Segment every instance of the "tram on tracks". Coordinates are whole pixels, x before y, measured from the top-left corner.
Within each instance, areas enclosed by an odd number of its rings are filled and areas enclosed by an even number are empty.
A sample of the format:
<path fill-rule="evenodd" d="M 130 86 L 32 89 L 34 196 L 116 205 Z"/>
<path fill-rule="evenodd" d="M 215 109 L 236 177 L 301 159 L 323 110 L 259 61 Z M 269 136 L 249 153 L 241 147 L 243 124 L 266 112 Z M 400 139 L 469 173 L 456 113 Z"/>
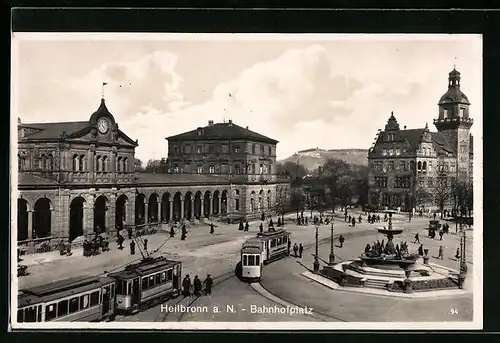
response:
<path fill-rule="evenodd" d="M 113 320 L 115 312 L 115 280 L 108 277 L 78 277 L 29 288 L 19 291 L 18 300 L 17 323 L 23 323 L 46 322 L 65 322 L 82 321 L 89 322 L 107 320 Z"/>
<path fill-rule="evenodd" d="M 58 281 L 44 285 L 20 290 L 18 294 L 18 302 L 17 323 L 50 322 L 54 321 L 67 322 L 81 321 L 88 322 L 113 320 L 118 313 L 128 314 L 144 310 L 153 304 L 170 297 L 175 297 L 179 295 L 181 290 L 181 281 L 182 263 L 178 261 L 168 260 L 162 256 L 154 258 L 150 257 L 145 258 L 139 262 L 125 266 L 123 270 L 109 274 L 105 277 L 91 277 L 85 276 Z"/>
<path fill-rule="evenodd" d="M 274 261 L 289 255 L 290 253 L 288 246 L 291 234 L 282 229 L 276 231 L 266 232 L 259 234 L 255 238 L 251 238 L 243 243 L 241 251 L 241 276 L 242 280 L 250 282 L 257 282 L 261 280 L 263 266 Z"/>
<path fill-rule="evenodd" d="M 181 280 L 182 262 L 169 260 L 162 257 L 156 258 L 145 258 L 140 262 L 126 266 L 124 270 L 114 273 L 108 275 L 116 281 L 116 309 L 118 313 L 123 313 L 128 314 L 144 310 L 153 305 L 169 298 L 178 296 L 181 291 Z"/>

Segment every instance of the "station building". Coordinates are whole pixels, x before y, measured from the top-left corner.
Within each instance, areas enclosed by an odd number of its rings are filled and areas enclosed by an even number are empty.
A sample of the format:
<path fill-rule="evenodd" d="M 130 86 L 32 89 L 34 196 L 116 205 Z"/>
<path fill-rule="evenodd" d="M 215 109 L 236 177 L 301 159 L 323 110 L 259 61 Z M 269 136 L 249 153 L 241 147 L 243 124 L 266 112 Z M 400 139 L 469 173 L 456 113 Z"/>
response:
<path fill-rule="evenodd" d="M 170 173 L 135 173 L 135 150 L 139 143 L 120 130 L 118 124 L 102 99 L 99 108 L 84 122 L 24 123 L 18 120 L 18 197 L 17 201 L 18 223 L 17 234 L 19 243 L 27 244 L 43 240 L 70 239 L 99 232 L 112 232 L 123 225 L 188 220 L 205 218 L 225 220 L 250 219 L 286 207 L 290 194 L 290 180 L 283 176 L 275 175 L 276 141 L 253 132 L 249 141 L 233 132 L 231 128 L 242 129 L 232 123 L 212 124 L 201 130 L 203 141 L 193 139 L 191 131 L 169 138 L 169 162 L 173 165 Z M 197 154 L 197 150 L 211 152 L 212 144 L 221 147 L 225 139 L 232 139 L 225 148 L 232 152 L 219 157 L 222 163 L 215 165 L 213 158 L 220 153 Z M 242 166 L 253 161 L 267 161 L 269 167 L 259 164 L 259 170 L 230 168 L 232 160 L 240 161 Z M 267 154 L 241 154 L 253 142 L 266 142 Z M 210 128 L 221 127 L 229 129 L 228 135 L 221 135 Z M 195 162 L 187 162 L 187 155 Z M 179 151 L 190 151 L 183 155 Z M 194 150 L 186 150 L 192 145 Z"/>
<path fill-rule="evenodd" d="M 384 129 L 379 131 L 371 148 L 368 155 L 369 171 L 368 181 L 369 185 L 368 204 L 386 206 L 394 209 L 398 207 L 408 210 L 416 207 L 416 197 L 420 194 L 427 194 L 432 196 L 435 191 L 439 177 L 445 177 L 450 188 L 456 180 L 466 181 L 472 184 L 473 148 L 473 137 L 470 133 L 470 128 L 474 124 L 469 112 L 470 103 L 467 97 L 460 89 L 460 73 L 454 69 L 449 73 L 448 82 L 448 89 L 438 102 L 438 115 L 434 122 L 437 132 L 431 132 L 427 124 L 423 128 L 411 129 L 401 128 L 396 118 L 392 112 Z M 428 208 L 434 205 L 432 199 L 428 198 L 425 204 Z"/>

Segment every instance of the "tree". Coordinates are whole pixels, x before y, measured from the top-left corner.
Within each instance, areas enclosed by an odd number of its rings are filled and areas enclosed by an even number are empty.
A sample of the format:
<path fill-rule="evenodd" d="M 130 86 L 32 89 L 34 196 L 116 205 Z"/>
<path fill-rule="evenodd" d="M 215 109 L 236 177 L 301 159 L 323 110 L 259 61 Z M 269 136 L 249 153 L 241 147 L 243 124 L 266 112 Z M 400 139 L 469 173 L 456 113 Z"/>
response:
<path fill-rule="evenodd" d="M 168 168 L 166 158 L 161 158 L 163 159 L 149 159 L 147 163 L 144 171 L 148 173 L 166 173 L 168 172 Z"/>
<path fill-rule="evenodd" d="M 328 188 L 329 200 L 332 210 L 334 211 L 335 205 L 340 203 L 343 208 L 350 203 L 353 194 L 354 184 L 354 174 L 350 166 L 344 161 L 333 159 L 329 159 L 324 163 L 320 177 L 323 181 L 325 186 Z"/>
<path fill-rule="evenodd" d="M 144 171 L 143 166 L 142 168 L 143 163 L 140 159 L 136 158 L 134 160 L 134 170 L 137 172 L 142 172 Z"/>
<path fill-rule="evenodd" d="M 291 206 L 295 209 L 297 213 L 297 217 L 299 216 L 299 212 L 303 210 L 304 210 L 305 204 L 305 199 L 306 197 L 304 189 L 301 185 L 300 187 L 292 187 L 291 192 L 290 197 L 291 195 L 290 202 Z"/>
<path fill-rule="evenodd" d="M 297 162 L 297 163 L 291 161 L 287 161 L 283 163 L 278 163 L 276 166 L 276 170 L 278 174 L 283 174 L 290 175 L 293 181 L 294 180 L 298 178 L 302 178 L 308 174 L 308 170 L 302 165 Z"/>
<path fill-rule="evenodd" d="M 445 174 L 440 174 L 437 178 L 437 184 L 434 190 L 433 195 L 434 201 L 436 205 L 439 209 L 441 214 L 441 219 L 443 219 L 444 208 L 449 201 L 452 195 L 451 188 L 448 183 L 449 183 L 448 178 Z"/>
<path fill-rule="evenodd" d="M 456 215 L 463 214 L 467 213 L 470 217 L 472 211 L 473 205 L 473 190 L 472 183 L 470 182 L 459 181 L 455 181 L 452 186 L 451 195 L 453 202 L 454 211 Z"/>
<path fill-rule="evenodd" d="M 425 205 L 430 203 L 433 199 L 433 195 L 428 191 L 424 189 L 420 188 L 415 191 L 415 195 L 414 199 L 415 203 L 415 207 L 425 207 Z"/>

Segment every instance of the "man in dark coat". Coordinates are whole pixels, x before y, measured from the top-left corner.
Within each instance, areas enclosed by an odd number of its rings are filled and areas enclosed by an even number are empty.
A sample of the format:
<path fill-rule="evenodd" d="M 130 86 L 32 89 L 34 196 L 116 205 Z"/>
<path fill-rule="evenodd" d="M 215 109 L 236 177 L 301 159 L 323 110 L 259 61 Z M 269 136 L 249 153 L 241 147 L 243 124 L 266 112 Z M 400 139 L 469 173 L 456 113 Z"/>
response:
<path fill-rule="evenodd" d="M 213 281 L 209 273 L 203 283 L 205 286 L 205 295 L 210 295 L 211 293 L 211 289 L 213 285 Z"/>
<path fill-rule="evenodd" d="M 263 225 L 261 222 L 259 226 L 260 233 L 263 233 Z"/>
<path fill-rule="evenodd" d="M 417 243 L 417 241 L 420 245 L 419 235 L 417 232 L 414 237 L 415 238 L 414 243 Z"/>
<path fill-rule="evenodd" d="M 344 247 L 343 246 L 343 242 L 344 244 L 345 239 L 341 234 L 339 238 L 340 248 Z"/>
<path fill-rule="evenodd" d="M 418 249 L 418 253 L 421 257 L 422 256 L 424 255 L 423 248 L 423 244 L 420 244 L 420 245 Z"/>
<path fill-rule="evenodd" d="M 190 296 L 190 290 L 191 284 L 189 276 L 189 274 L 187 274 L 184 279 L 182 284 L 183 290 L 183 296 L 185 297 Z"/>
<path fill-rule="evenodd" d="M 196 275 L 193 282 L 194 294 L 196 296 L 200 296 L 201 294 L 202 288 L 202 284 L 200 280 L 197 275 Z"/>
<path fill-rule="evenodd" d="M 298 247 L 296 243 L 295 243 L 293 247 L 294 255 L 294 257 L 297 257 L 298 255 Z"/>
<path fill-rule="evenodd" d="M 244 230 L 243 221 L 241 220 L 240 219 L 238 231 L 239 230 L 241 231 Z"/>
<path fill-rule="evenodd" d="M 248 221 L 246 221 L 245 226 L 245 231 L 247 231 L 248 233 L 249 229 L 249 225 Z"/>
<path fill-rule="evenodd" d="M 356 223 L 356 221 L 353 215 L 352 220 L 352 226 L 355 227 Z"/>
<path fill-rule="evenodd" d="M 143 242 L 144 251 L 147 252 L 148 246 L 148 240 L 146 237 Z"/>
<path fill-rule="evenodd" d="M 362 223 L 362 216 L 360 215 L 359 214 L 358 223 Z"/>
<path fill-rule="evenodd" d="M 298 250 L 299 254 L 299 258 L 302 258 L 303 251 L 303 247 L 301 243 L 300 242 Z"/>
<path fill-rule="evenodd" d="M 210 225 L 210 234 L 214 234 L 214 225 L 212 222 Z"/>
<path fill-rule="evenodd" d="M 131 255 L 135 255 L 135 242 L 132 240 L 130 243 L 130 251 Z"/>

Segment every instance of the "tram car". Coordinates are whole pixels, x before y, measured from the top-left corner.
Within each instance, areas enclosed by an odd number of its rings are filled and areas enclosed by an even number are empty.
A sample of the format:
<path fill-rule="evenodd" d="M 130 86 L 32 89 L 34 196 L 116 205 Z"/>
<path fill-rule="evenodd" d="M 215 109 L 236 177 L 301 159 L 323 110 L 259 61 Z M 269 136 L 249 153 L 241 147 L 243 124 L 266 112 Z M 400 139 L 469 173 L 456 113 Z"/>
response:
<path fill-rule="evenodd" d="M 50 283 L 40 286 L 29 288 L 19 291 L 18 300 L 17 323 L 50 322 L 72 322 L 77 321 L 90 322 L 106 320 L 113 320 L 115 312 L 115 280 L 108 277 L 79 277 Z"/>
<path fill-rule="evenodd" d="M 288 243 L 290 239 L 290 233 L 282 229 L 272 232 L 265 232 L 254 238 L 248 240 L 243 243 L 241 251 L 241 278 L 246 281 L 253 282 L 261 280 L 263 265 L 279 259 L 289 255 Z"/>
<path fill-rule="evenodd" d="M 117 313 L 129 314 L 144 310 L 153 305 L 169 298 L 179 296 L 181 289 L 181 272 L 182 262 L 169 260 L 162 257 L 144 259 L 140 262 L 126 266 L 123 270 L 109 275 L 116 283 L 116 309 Z"/>

